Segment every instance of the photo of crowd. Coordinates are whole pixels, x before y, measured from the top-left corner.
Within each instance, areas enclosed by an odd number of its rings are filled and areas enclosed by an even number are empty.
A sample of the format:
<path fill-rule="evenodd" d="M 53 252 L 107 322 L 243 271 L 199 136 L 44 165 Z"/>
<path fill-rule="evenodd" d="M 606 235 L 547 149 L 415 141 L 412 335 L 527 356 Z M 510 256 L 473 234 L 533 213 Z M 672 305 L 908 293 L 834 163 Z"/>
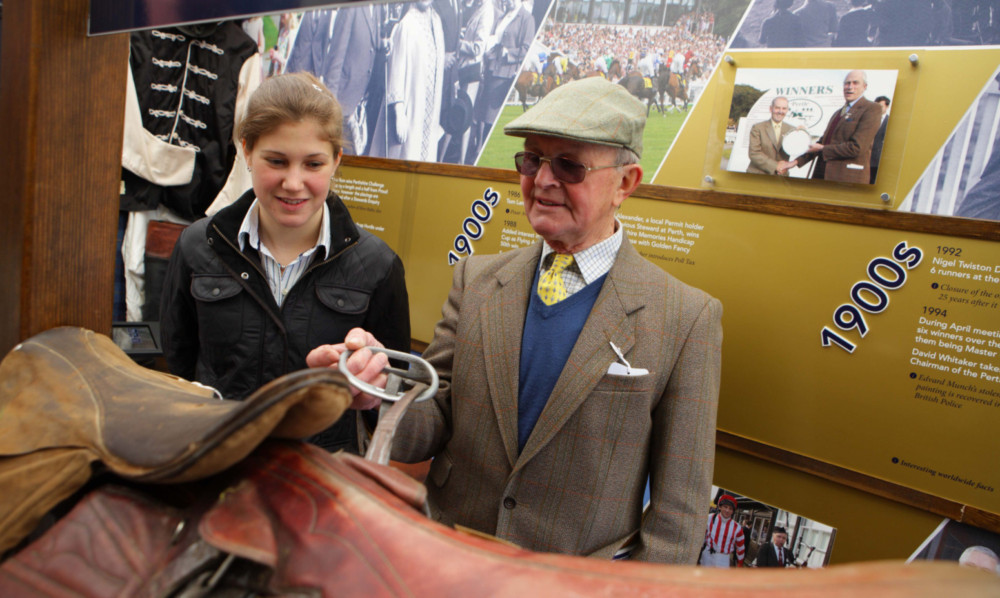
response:
<path fill-rule="evenodd" d="M 549 11 L 549 0 L 419 0 L 384 4 L 371 4 L 258 17 L 243 21 L 244 31 L 258 42 L 264 78 L 287 72 L 310 71 L 334 93 L 344 109 L 344 128 L 351 143 L 344 151 L 359 155 L 420 161 L 472 163 L 509 91 L 544 15 Z"/>
<path fill-rule="evenodd" d="M 601 76 L 623 85 L 663 121 L 647 126 L 646 153 L 643 157 L 645 180 L 650 182 L 692 106 L 699 98 L 751 0 L 725 0 L 676 5 L 632 4 L 611 0 L 571 0 L 557 5 L 551 0 L 418 0 L 257 16 L 241 22 L 244 30 L 259 46 L 262 80 L 281 73 L 309 71 L 332 90 L 344 108 L 344 128 L 350 143 L 344 152 L 364 156 L 509 168 L 516 141 L 493 133 L 557 86 L 582 77 Z"/>
<path fill-rule="evenodd" d="M 710 10 L 716 3 L 705 3 L 701 10 L 680 13 L 667 25 L 580 22 L 581 16 L 578 11 L 560 5 L 543 25 L 530 50 L 516 83 L 494 127 L 496 131 L 561 84 L 584 77 L 602 77 L 624 86 L 647 107 L 648 116 L 642 161 L 645 182 L 652 180 L 674 138 L 718 63 L 733 31 L 749 2 L 717 3 L 723 14 Z M 507 168 L 516 141 L 492 134 L 476 165 Z M 617 4 L 612 2 L 594 2 L 599 6 Z M 726 31 L 720 23 L 730 24 Z"/>

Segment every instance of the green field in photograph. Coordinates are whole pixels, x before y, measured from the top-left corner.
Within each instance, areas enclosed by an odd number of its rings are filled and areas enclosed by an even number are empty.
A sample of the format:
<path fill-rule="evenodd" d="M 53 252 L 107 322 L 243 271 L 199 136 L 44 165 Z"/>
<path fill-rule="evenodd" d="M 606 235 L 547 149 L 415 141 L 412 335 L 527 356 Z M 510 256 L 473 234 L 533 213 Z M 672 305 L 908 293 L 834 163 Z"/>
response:
<path fill-rule="evenodd" d="M 686 116 L 687 112 L 670 111 L 662 114 L 654 106 L 647 120 L 643 141 L 644 149 L 641 163 L 644 172 L 643 183 L 649 183 L 662 161 Z M 513 169 L 513 154 L 522 149 L 522 138 L 510 137 L 503 134 L 503 126 L 524 112 L 521 107 L 507 105 L 500 113 L 497 124 L 476 166 L 509 169 Z"/>

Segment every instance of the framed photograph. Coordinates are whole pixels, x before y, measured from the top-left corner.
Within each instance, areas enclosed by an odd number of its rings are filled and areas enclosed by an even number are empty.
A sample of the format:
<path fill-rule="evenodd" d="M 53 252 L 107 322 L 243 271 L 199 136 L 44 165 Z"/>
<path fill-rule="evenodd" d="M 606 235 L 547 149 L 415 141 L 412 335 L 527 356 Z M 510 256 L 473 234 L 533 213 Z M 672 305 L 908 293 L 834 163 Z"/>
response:
<path fill-rule="evenodd" d="M 870 185 L 875 183 L 898 73 L 894 70 L 836 69 L 771 69 L 744 68 L 737 69 L 721 168 L 733 172 Z"/>
<path fill-rule="evenodd" d="M 709 512 L 707 516 L 706 539 L 698 562 L 699 566 L 716 567 L 737 566 L 742 538 L 742 566 L 758 568 L 821 568 L 828 564 L 836 533 L 833 527 L 723 488 L 713 486 Z M 727 524 L 730 531 L 739 528 L 736 534 L 712 533 Z M 733 538 L 732 547 L 726 546 L 724 539 Z"/>

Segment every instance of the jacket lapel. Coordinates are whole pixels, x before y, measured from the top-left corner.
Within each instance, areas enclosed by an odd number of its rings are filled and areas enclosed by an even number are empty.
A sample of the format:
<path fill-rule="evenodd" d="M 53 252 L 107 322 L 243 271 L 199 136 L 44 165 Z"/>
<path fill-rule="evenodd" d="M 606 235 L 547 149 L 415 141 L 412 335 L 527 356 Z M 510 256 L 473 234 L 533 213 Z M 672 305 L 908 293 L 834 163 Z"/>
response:
<path fill-rule="evenodd" d="M 566 364 L 514 468 L 522 467 L 549 443 L 591 393 L 606 373 L 611 363 L 619 360 L 611 345 L 611 341 L 626 355 L 635 344 L 634 323 L 630 316 L 646 304 L 646 295 L 638 291 L 644 287 L 641 280 L 637 280 L 637 261 L 642 259 L 625 237 L 617 259 L 608 275 Z M 514 444 L 516 448 L 516 416 L 515 412 Z M 516 384 L 514 388 L 516 403 Z"/>
<path fill-rule="evenodd" d="M 492 400 L 505 450 L 511 466 L 516 462 L 518 453 L 518 429 L 517 416 L 519 373 L 519 359 L 523 327 L 528 301 L 541 250 L 540 243 L 523 252 L 496 273 L 497 290 L 480 306 L 480 320 L 483 324 L 483 350 L 485 357 L 488 390 Z"/>

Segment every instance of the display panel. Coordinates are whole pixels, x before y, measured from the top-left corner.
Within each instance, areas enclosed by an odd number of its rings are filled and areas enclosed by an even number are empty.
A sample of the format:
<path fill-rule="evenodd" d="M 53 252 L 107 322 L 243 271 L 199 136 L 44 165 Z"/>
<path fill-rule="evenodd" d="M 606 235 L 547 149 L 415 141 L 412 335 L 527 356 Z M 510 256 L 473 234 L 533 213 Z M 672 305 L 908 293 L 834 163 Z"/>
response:
<path fill-rule="evenodd" d="M 641 197 L 628 198 L 617 215 L 638 252 L 671 274 L 720 298 L 724 309 L 723 369 L 718 420 L 719 430 L 993 513 L 1000 512 L 1000 474 L 989 459 L 968 459 L 966 454 L 987 455 L 1000 451 L 1000 438 L 991 432 L 1000 424 L 1000 332 L 996 325 L 1000 302 L 1000 266 L 994 242 L 655 200 Z M 410 240 L 397 248 L 406 264 L 414 338 L 429 343 L 451 284 L 451 264 L 469 254 L 502 252 L 537 241 L 524 215 L 518 184 L 409 173 L 407 198 L 416 208 L 397 236 Z M 375 175 L 370 170 L 346 166 L 342 175 L 355 181 Z M 962 451 L 941 450 L 941 446 L 961 446 Z"/>

